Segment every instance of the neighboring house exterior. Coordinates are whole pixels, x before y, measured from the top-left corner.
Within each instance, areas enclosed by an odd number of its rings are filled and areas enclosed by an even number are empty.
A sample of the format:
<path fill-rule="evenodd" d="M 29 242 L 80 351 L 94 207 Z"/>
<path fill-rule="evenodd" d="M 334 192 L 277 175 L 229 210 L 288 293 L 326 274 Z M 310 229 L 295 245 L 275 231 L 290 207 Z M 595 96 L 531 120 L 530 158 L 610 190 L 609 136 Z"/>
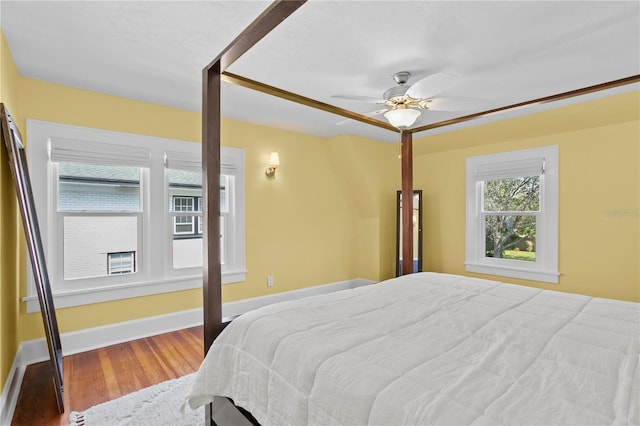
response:
<path fill-rule="evenodd" d="M 140 211 L 140 170 L 132 167 L 100 166 L 74 163 L 59 163 L 58 211 L 65 212 L 64 223 L 64 279 L 72 279 L 94 277 L 137 272 L 138 257 L 138 220 L 135 213 Z M 177 269 L 202 265 L 202 216 L 176 215 L 173 219 L 173 267 Z M 202 191 L 201 174 L 179 170 L 168 170 L 168 210 L 172 212 L 202 212 Z"/>

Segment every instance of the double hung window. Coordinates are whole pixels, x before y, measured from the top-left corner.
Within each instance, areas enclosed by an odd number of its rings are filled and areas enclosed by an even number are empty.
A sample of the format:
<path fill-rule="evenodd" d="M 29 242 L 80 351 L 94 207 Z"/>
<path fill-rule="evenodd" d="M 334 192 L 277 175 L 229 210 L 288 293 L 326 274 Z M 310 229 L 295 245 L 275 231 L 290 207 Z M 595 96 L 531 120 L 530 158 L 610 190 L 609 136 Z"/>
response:
<path fill-rule="evenodd" d="M 169 262 L 175 270 L 190 268 L 201 268 L 203 264 L 202 251 L 202 234 L 203 230 L 202 213 L 203 202 L 201 165 L 199 155 L 192 155 L 182 152 L 166 152 L 165 156 L 168 208 L 168 213 L 172 220 L 172 239 Z M 236 242 L 244 240 L 244 180 L 240 172 L 241 159 L 238 150 L 223 150 L 221 158 L 220 193 L 220 230 L 221 259 L 223 278 L 223 283 L 244 280 L 244 247 Z"/>
<path fill-rule="evenodd" d="M 195 235 L 196 223 L 195 216 L 183 216 L 174 216 L 174 230 L 173 232 L 174 236 L 183 235 Z M 202 197 L 173 196 L 173 211 L 180 212 L 196 212 L 197 199 Z"/>
<path fill-rule="evenodd" d="M 80 144 L 76 141 L 62 138 L 52 138 L 49 142 L 51 176 L 51 219 L 55 224 L 52 234 L 53 240 L 51 246 L 58 255 L 49 262 L 54 282 L 66 282 L 68 288 L 86 288 L 89 281 L 100 282 L 99 278 L 112 275 L 110 253 L 129 252 L 136 254 L 142 249 L 141 233 L 146 213 L 143 208 L 143 188 L 150 165 L 150 151 L 143 147 L 121 147 L 117 153 L 109 145 L 92 142 Z M 136 274 L 134 267 L 126 270 L 122 268 L 116 274 Z M 120 278 L 119 283 L 135 280 L 134 277 Z"/>
<path fill-rule="evenodd" d="M 557 150 L 555 146 L 467 158 L 466 270 L 476 272 L 549 282 L 558 282 L 558 255 Z"/>
<path fill-rule="evenodd" d="M 56 306 L 62 307 L 202 287 L 203 197 L 201 155 L 201 144 L 28 120 L 28 159 L 36 207 Z M 220 237 L 223 260 L 223 284 L 245 280 L 244 231 L 244 154 L 241 149 L 221 147 L 221 217 L 227 215 Z M 26 298 L 28 311 L 38 310 L 38 304 L 33 282 L 30 277 L 29 294 Z"/>

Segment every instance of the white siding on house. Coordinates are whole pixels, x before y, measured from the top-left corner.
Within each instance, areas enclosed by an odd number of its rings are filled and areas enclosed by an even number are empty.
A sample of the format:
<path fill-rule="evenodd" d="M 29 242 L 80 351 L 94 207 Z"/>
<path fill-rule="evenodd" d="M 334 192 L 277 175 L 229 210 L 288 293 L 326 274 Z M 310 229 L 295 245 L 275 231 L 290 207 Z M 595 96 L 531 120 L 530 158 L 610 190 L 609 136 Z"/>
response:
<path fill-rule="evenodd" d="M 203 246 L 201 236 L 200 238 L 180 239 L 173 239 L 173 268 L 180 269 L 194 267 L 203 267 L 203 255 L 202 250 Z"/>
<path fill-rule="evenodd" d="M 64 211 L 78 211 L 87 210 L 98 211 L 102 210 L 115 211 L 121 210 L 136 211 L 140 209 L 140 189 L 139 185 L 135 186 L 118 185 L 110 184 L 92 184 L 69 182 L 60 182 L 59 189 L 59 210 Z"/>
<path fill-rule="evenodd" d="M 118 217 L 104 216 L 98 217 L 76 216 L 64 217 L 64 279 L 72 279 L 103 276 L 108 274 L 107 257 L 109 253 L 132 251 L 137 253 L 137 217 Z"/>

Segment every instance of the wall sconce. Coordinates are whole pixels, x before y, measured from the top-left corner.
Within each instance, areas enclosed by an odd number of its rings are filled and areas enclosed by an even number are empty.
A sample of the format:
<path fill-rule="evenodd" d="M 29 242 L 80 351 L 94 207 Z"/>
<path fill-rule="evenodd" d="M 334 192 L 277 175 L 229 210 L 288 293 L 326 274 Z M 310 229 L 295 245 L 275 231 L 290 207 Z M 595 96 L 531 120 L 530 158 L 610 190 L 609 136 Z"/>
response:
<path fill-rule="evenodd" d="M 275 173 L 278 166 L 280 165 L 279 156 L 278 152 L 271 152 L 269 160 L 269 166 L 266 170 L 265 172 L 266 176 L 270 177 L 275 179 Z"/>

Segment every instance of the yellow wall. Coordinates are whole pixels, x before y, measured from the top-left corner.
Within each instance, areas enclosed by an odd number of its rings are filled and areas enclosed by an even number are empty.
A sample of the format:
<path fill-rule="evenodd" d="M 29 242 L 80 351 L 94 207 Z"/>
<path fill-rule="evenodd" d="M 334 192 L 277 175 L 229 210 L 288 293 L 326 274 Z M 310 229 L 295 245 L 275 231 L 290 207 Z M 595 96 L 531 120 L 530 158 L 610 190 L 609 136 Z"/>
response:
<path fill-rule="evenodd" d="M 424 270 L 471 275 L 566 292 L 640 302 L 640 93 L 633 92 L 518 118 L 418 139 L 414 142 L 414 188 L 424 190 Z M 547 284 L 501 277 L 466 273 L 464 267 L 465 245 L 465 164 L 466 157 L 548 145 L 559 145 L 559 268 L 561 275 L 558 284 Z"/>
<path fill-rule="evenodd" d="M 357 245 L 354 254 L 354 266 L 357 272 L 356 276 L 374 280 L 390 278 L 395 275 L 395 251 L 396 191 L 400 189 L 401 164 L 398 156 L 399 144 L 373 143 L 363 138 L 346 135 L 330 139 L 331 161 L 330 166 L 344 183 L 340 188 L 357 209 L 356 214 L 358 221 L 355 228 Z"/>
<path fill-rule="evenodd" d="M 246 183 L 247 282 L 223 285 L 223 301 L 229 301 L 355 278 L 383 279 L 392 276 L 393 268 L 387 257 L 394 251 L 394 225 L 387 219 L 395 214 L 393 198 L 399 177 L 397 149 L 392 145 L 354 137 L 327 139 L 230 120 L 222 120 L 222 145 L 245 148 Z M 20 77 L 20 97 L 23 119 L 33 119 L 199 142 L 201 130 L 200 114 L 76 89 Z M 61 333 L 155 315 L 200 307 L 203 299 L 199 289 L 180 292 L 57 310 Z M 43 336 L 40 314 L 27 314 L 22 303 L 20 313 L 20 341 Z M 273 150 L 279 151 L 281 163 L 275 180 L 267 179 L 264 173 L 269 154 Z M 275 285 L 271 289 L 265 285 L 268 274 L 274 277 Z M 22 276 L 20 294 L 26 295 L 26 278 Z"/>
<path fill-rule="evenodd" d="M 16 249 L 18 216 L 16 198 L 5 148 L 0 146 L 0 394 L 3 389 L 18 349 L 19 342 L 18 335 L 18 311 L 19 307 L 18 294 L 17 262 Z M 18 75 L 16 67 L 1 30 L 0 31 L 0 100 L 17 121 L 20 117 L 18 98 Z"/>

